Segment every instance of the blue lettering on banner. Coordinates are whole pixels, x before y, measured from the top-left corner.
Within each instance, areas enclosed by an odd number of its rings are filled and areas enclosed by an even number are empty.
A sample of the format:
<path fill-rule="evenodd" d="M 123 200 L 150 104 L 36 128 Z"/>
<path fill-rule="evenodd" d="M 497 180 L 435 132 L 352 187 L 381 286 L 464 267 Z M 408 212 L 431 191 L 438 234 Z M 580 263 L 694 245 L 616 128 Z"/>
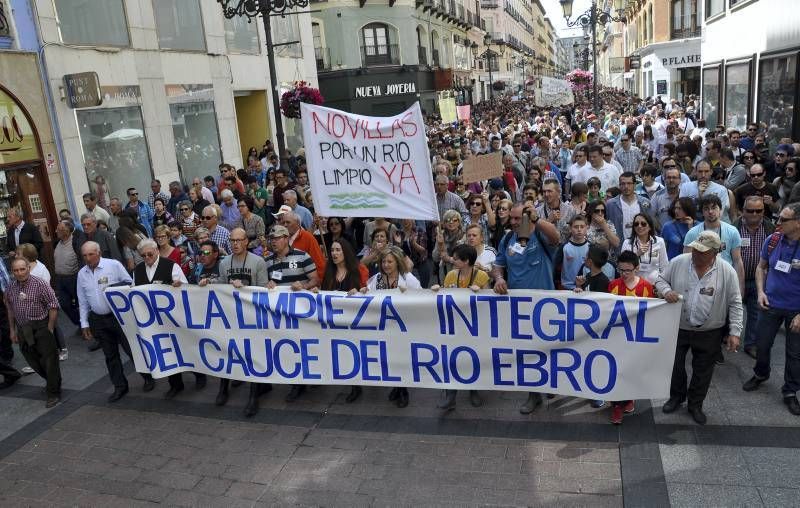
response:
<path fill-rule="evenodd" d="M 207 354 L 207 346 L 212 346 L 218 353 L 222 351 L 221 347 L 213 339 L 207 338 L 201 338 L 198 344 L 200 357 L 203 363 L 208 369 L 214 372 L 220 372 L 224 367 L 224 362 L 221 358 L 216 365 L 210 365 Z"/>
<path fill-rule="evenodd" d="M 558 293 L 512 291 L 507 295 L 446 291 L 431 293 L 350 295 L 332 292 L 257 291 L 219 286 L 208 288 L 139 287 L 133 288 L 112 288 L 105 293 L 111 309 L 129 337 L 138 369 L 158 377 L 188 370 L 259 382 L 298 382 L 421 386 L 476 387 L 480 389 L 527 389 L 598 398 L 642 394 L 636 384 L 645 383 L 648 391 L 659 384 L 647 384 L 644 376 L 653 371 L 668 380 L 669 372 L 659 367 L 642 368 L 644 354 L 670 354 L 665 327 L 677 322 L 674 310 L 667 321 L 664 314 L 649 314 L 651 307 L 680 310 L 659 300 L 604 296 L 580 297 Z M 258 330 L 275 330 L 272 336 L 259 335 Z M 647 321 L 652 315 L 658 325 L 648 328 Z M 623 363 L 637 366 L 630 370 L 620 369 Z"/>

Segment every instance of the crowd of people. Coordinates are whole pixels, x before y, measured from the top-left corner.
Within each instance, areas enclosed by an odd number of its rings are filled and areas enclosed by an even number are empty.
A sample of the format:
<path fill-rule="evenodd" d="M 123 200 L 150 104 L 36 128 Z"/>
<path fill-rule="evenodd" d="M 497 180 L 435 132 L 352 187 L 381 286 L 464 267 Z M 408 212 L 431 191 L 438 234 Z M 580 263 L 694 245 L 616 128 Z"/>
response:
<path fill-rule="evenodd" d="M 723 347 L 733 353 L 741 349 L 755 360 L 754 375 L 742 388 L 753 391 L 769 377 L 771 348 L 781 325 L 786 334 L 783 400 L 791 414 L 800 415 L 797 392 L 800 387 L 800 192 L 800 145 L 786 138 L 772 150 L 766 146 L 762 125 L 750 123 L 745 132 L 723 126 L 709 126 L 694 116 L 694 97 L 665 104 L 660 97 L 641 99 L 621 90 L 601 89 L 602 110 L 595 112 L 581 98 L 570 108 L 538 108 L 528 100 L 501 99 L 476 105 L 470 122 L 443 125 L 436 116 L 428 116 L 426 128 L 440 221 L 388 218 L 323 217 L 315 213 L 303 149 L 281 162 L 270 142 L 249 151 L 245 169 L 220 163 L 218 174 L 187 182 L 170 182 L 166 193 L 157 179 L 146 193 L 131 187 L 124 196 L 108 196 L 105 210 L 94 193 L 84 195 L 85 211 L 76 222 L 65 209 L 58 225 L 53 278 L 38 258 L 42 243 L 17 209 L 9 212 L 10 275 L 0 268 L 10 329 L 2 337 L 18 344 L 31 369 L 47 380 L 48 408 L 58 403 L 60 395 L 59 355 L 65 361 L 64 335 L 56 327 L 57 310 L 62 309 L 93 349 L 102 349 L 114 390 L 108 401 L 115 402 L 129 392 L 119 349 L 131 356 L 130 346 L 101 293 L 109 286 L 153 283 L 277 287 L 314 291 L 437 290 L 448 288 L 505 293 L 511 289 L 566 290 L 664 299 L 682 307 L 667 412 L 674 412 L 684 401 L 695 422 L 706 423 L 703 405 L 716 365 L 725 361 Z M 465 159 L 502 151 L 500 176 L 484 181 L 465 181 L 462 170 Z M 592 407 L 610 407 L 610 422 L 621 424 L 624 414 L 636 411 L 634 401 L 590 400 Z M 259 399 L 272 385 L 251 383 L 245 415 L 256 414 Z M 404 386 L 390 391 L 388 399 L 401 408 L 409 405 L 410 391 Z M 530 393 L 519 409 L 526 415 L 544 402 L 541 393 Z M 221 378 L 215 403 L 224 405 L 235 382 Z M 170 375 L 167 399 L 185 390 L 182 375 Z M 440 409 L 454 409 L 457 392 L 443 391 Z M 11 386 L 20 374 L 3 363 L 4 386 Z M 295 383 L 285 398 L 295 402 L 308 387 Z M 345 399 L 350 404 L 362 395 L 362 387 L 353 385 Z M 468 399 L 473 406 L 482 405 L 482 395 L 472 390 Z M 145 392 L 155 388 L 153 377 L 143 373 Z M 194 374 L 197 389 L 206 386 L 206 375 Z M 691 349 L 692 377 L 687 380 L 686 355 Z M 6 362 L 13 351 L 6 342 L 0 353 Z"/>

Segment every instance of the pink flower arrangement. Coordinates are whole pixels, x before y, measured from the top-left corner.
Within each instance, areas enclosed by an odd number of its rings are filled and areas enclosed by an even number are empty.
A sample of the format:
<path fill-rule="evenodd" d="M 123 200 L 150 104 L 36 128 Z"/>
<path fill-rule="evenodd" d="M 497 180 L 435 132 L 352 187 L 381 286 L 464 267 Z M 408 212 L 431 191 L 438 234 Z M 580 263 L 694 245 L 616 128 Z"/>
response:
<path fill-rule="evenodd" d="M 305 81 L 295 81 L 294 88 L 283 93 L 280 102 L 280 107 L 283 115 L 289 118 L 301 118 L 300 103 L 306 103 L 316 105 L 320 105 L 325 101 L 318 88 L 311 87 L 309 83 Z"/>
<path fill-rule="evenodd" d="M 566 75 L 566 78 L 569 82 L 573 90 L 577 92 L 591 88 L 593 83 L 593 73 L 580 69 L 576 69 Z"/>

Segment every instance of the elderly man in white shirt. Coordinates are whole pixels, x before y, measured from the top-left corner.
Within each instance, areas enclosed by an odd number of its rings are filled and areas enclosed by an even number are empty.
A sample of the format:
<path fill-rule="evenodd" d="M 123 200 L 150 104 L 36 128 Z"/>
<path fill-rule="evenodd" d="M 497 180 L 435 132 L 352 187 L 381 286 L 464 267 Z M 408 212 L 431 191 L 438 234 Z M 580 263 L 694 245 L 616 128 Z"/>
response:
<path fill-rule="evenodd" d="M 83 337 L 87 341 L 97 337 L 103 349 L 110 378 L 115 389 L 107 401 L 114 402 L 122 398 L 128 391 L 128 382 L 123 370 L 119 347 L 130 357 L 132 357 L 130 345 L 124 333 L 114 315 L 104 295 L 104 291 L 109 287 L 123 285 L 130 285 L 132 281 L 131 277 L 119 261 L 101 257 L 99 244 L 93 241 L 88 241 L 80 248 L 85 265 L 78 273 L 77 283 L 80 320 Z M 152 391 L 155 385 L 151 374 L 141 374 L 144 379 L 143 391 Z"/>

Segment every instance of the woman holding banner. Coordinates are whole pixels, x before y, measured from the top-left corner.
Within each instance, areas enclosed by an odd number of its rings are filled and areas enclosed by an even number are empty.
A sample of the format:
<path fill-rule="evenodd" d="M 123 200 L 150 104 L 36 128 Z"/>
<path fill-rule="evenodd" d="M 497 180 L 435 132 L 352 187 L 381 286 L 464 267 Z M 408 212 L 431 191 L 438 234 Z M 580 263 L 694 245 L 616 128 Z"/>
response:
<path fill-rule="evenodd" d="M 476 267 L 476 262 L 478 254 L 474 246 L 466 244 L 460 244 L 454 248 L 452 257 L 454 269 L 446 274 L 442 287 L 449 288 L 469 289 L 475 292 L 488 288 L 490 279 L 487 272 Z M 443 391 L 443 399 L 436 407 L 448 411 L 455 409 L 457 391 L 448 389 Z M 473 407 L 478 407 L 482 405 L 482 399 L 476 390 L 470 390 L 470 402 Z M 430 290 L 435 291 L 440 290 L 440 285 L 433 285 Z M 476 230 L 476 226 L 470 226 Z"/>
<path fill-rule="evenodd" d="M 367 284 L 369 274 L 366 266 L 360 263 L 351 244 L 342 237 L 331 242 L 329 250 L 329 256 L 320 289 L 328 291 L 341 291 L 354 295 L 359 289 Z M 362 395 L 362 386 L 352 386 L 350 392 L 344 400 L 348 403 L 352 403 Z M 317 292 L 315 287 L 312 292 Z"/>
<path fill-rule="evenodd" d="M 409 289 L 421 289 L 420 283 L 410 271 L 406 262 L 404 253 L 400 247 L 391 246 L 381 251 L 379 258 L 380 271 L 368 279 L 367 286 L 360 291 L 365 294 L 369 291 L 398 289 L 403 292 Z M 389 395 L 389 400 L 394 401 L 398 408 L 407 407 L 409 402 L 409 393 L 406 387 L 397 387 L 392 389 Z"/>

